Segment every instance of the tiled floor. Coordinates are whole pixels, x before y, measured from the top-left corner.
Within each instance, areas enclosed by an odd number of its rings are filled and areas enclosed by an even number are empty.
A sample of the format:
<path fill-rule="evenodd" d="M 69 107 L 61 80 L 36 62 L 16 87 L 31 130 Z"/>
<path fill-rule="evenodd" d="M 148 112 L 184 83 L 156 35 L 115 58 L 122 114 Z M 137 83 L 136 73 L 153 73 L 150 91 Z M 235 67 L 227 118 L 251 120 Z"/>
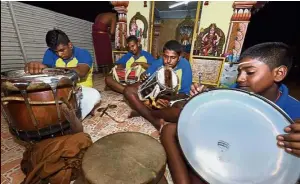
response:
<path fill-rule="evenodd" d="M 127 118 L 130 112 L 130 107 L 123 101 L 123 96 L 114 92 L 110 91 L 104 91 L 104 81 L 102 77 L 98 74 L 95 75 L 94 87 L 101 91 L 102 98 L 102 102 L 101 107 L 105 107 L 108 103 L 117 105 L 117 108 L 113 109 L 109 109 L 107 112 L 119 122 L 119 124 L 106 115 L 101 118 L 99 112 L 93 117 L 86 118 L 83 122 L 85 132 L 90 134 L 93 141 L 95 141 L 102 137 L 115 132 L 129 131 L 133 131 L 140 132 L 150 135 L 157 139 L 158 139 L 158 131 L 147 121 L 143 118 L 137 117 L 129 119 Z M 4 118 L 1 115 L 1 184 L 18 184 L 24 179 L 24 175 L 20 169 L 20 163 L 24 149 L 23 147 L 15 142 L 14 139 L 9 132 L 7 124 Z M 168 183 L 172 183 L 169 174 L 167 174 Z"/>
<path fill-rule="evenodd" d="M 158 133 L 150 123 L 143 118 L 139 117 L 129 119 L 126 117 L 130 114 L 130 109 L 127 104 L 122 101 L 123 99 L 122 95 L 120 95 L 111 91 L 104 91 L 104 82 L 102 77 L 97 74 L 94 82 L 95 88 L 101 91 L 102 98 L 102 102 L 101 107 L 105 107 L 108 103 L 117 105 L 117 108 L 108 110 L 108 113 L 118 121 L 124 122 L 119 124 L 107 116 L 99 117 L 99 112 L 96 116 L 85 119 L 83 123 L 85 131 L 91 135 L 93 142 L 104 136 L 115 132 L 130 131 L 135 131 L 140 132 L 151 135 L 155 138 L 158 138 Z M 24 179 L 24 175 L 20 169 L 20 163 L 24 149 L 24 148 L 15 142 L 14 139 L 9 132 L 7 124 L 1 115 L 1 184 L 18 184 Z M 290 89 L 291 93 L 295 98 L 300 99 L 299 92 L 300 86 L 289 84 Z M 168 183 L 172 183 L 171 179 L 169 174 L 167 174 Z"/>

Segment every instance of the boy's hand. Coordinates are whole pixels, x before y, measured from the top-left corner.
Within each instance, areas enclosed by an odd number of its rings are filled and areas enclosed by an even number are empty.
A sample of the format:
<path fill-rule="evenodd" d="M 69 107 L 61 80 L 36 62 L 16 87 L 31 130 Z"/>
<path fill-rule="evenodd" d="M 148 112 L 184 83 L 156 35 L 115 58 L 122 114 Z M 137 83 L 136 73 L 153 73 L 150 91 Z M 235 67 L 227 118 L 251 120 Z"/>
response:
<path fill-rule="evenodd" d="M 194 96 L 198 94 L 203 92 L 205 90 L 205 86 L 203 85 L 199 85 L 198 83 L 194 83 L 191 85 L 190 96 Z"/>
<path fill-rule="evenodd" d="M 117 65 L 117 69 L 124 69 L 124 68 L 122 64 L 117 64 L 116 67 Z"/>
<path fill-rule="evenodd" d="M 156 103 L 164 107 L 168 107 L 169 105 L 169 100 L 163 99 L 158 99 Z"/>
<path fill-rule="evenodd" d="M 134 67 L 140 64 L 137 62 L 135 62 L 131 64 L 131 67 Z"/>
<path fill-rule="evenodd" d="M 25 73 L 36 74 L 41 74 L 43 70 L 44 69 L 48 67 L 40 62 L 34 61 L 31 62 L 27 63 L 24 68 Z"/>
<path fill-rule="evenodd" d="M 143 82 L 146 80 L 147 80 L 148 76 L 145 72 L 143 73 L 142 73 L 140 77 L 140 81 Z"/>
<path fill-rule="evenodd" d="M 277 136 L 277 141 L 278 146 L 284 149 L 285 149 L 285 151 L 298 157 L 300 157 L 300 119 L 296 120 L 295 119 L 295 123 L 288 126 L 283 130 L 288 134 L 285 134 Z"/>
<path fill-rule="evenodd" d="M 147 69 L 148 68 L 148 64 L 147 63 L 139 62 L 135 62 L 133 63 L 132 63 L 131 67 L 134 67 L 140 65 L 143 69 Z"/>

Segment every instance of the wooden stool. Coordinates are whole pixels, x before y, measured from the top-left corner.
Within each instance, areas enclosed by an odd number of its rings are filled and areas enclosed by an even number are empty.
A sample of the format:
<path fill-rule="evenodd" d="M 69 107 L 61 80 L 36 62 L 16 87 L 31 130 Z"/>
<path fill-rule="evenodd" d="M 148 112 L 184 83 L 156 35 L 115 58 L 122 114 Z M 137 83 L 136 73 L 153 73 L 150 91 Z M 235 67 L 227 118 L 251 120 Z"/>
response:
<path fill-rule="evenodd" d="M 151 184 L 166 183 L 164 176 L 163 178 L 166 166 L 166 154 L 162 145 L 152 137 L 145 134 L 134 132 L 123 132 L 109 135 L 102 138 L 95 142 L 87 151 L 84 156 L 82 164 L 82 168 L 85 181 L 91 184 Z"/>

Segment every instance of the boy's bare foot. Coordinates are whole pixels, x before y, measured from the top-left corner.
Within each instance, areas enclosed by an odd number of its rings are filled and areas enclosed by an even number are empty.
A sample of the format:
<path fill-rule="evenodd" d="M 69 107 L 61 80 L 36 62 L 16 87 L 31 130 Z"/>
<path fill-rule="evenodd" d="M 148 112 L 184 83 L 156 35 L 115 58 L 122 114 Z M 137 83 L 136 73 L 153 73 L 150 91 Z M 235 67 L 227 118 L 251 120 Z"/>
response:
<path fill-rule="evenodd" d="M 95 114 L 97 110 L 101 105 L 101 102 L 100 102 L 96 104 L 90 113 L 91 116 L 95 116 Z"/>
<path fill-rule="evenodd" d="M 137 111 L 133 110 L 132 110 L 129 116 L 128 117 L 128 118 L 139 117 L 140 115 Z"/>
<path fill-rule="evenodd" d="M 110 90 L 112 89 L 107 86 L 105 86 L 104 91 L 112 91 Z"/>
<path fill-rule="evenodd" d="M 162 130 L 165 125 L 170 124 L 167 122 L 163 120 L 165 119 L 161 119 L 159 120 L 160 124 L 159 132 L 160 134 Z"/>

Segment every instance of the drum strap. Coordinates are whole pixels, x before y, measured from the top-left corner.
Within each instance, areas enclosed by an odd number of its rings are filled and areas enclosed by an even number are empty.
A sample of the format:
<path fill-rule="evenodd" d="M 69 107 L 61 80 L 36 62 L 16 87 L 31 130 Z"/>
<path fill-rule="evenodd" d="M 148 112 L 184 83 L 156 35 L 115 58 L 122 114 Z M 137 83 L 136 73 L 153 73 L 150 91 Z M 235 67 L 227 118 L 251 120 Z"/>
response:
<path fill-rule="evenodd" d="M 125 83 L 129 82 L 128 81 L 128 78 L 130 74 L 134 69 L 136 73 L 135 74 L 136 78 L 137 76 L 137 81 L 141 80 L 140 79 L 140 75 L 142 71 L 142 66 L 138 65 L 137 66 L 127 69 L 125 75 Z M 120 80 L 116 70 L 117 66 L 116 66 L 114 67 L 113 67 L 110 73 L 114 74 L 113 75 L 114 80 L 115 80 L 120 83 Z"/>
<path fill-rule="evenodd" d="M 137 76 L 137 81 L 141 80 L 140 79 L 140 75 L 142 70 L 142 66 L 140 65 L 138 65 L 134 67 L 129 68 L 131 69 L 126 70 L 125 79 L 126 84 L 128 81 L 129 73 L 130 75 L 131 71 L 135 70 L 136 73 L 135 74 L 136 78 Z"/>
<path fill-rule="evenodd" d="M 9 103 L 9 101 L 20 101 L 25 102 L 24 98 L 22 97 L 16 97 L 11 96 L 7 97 L 1 97 L 1 100 L 3 103 L 5 105 Z M 29 98 L 28 101 L 31 106 L 32 105 L 51 105 L 56 104 L 55 100 L 51 101 L 31 101 Z M 68 101 L 69 101 L 72 95 L 73 91 L 72 89 L 69 93 L 67 100 Z M 63 101 L 59 100 L 58 102 L 59 104 L 63 103 Z"/>
<path fill-rule="evenodd" d="M 113 67 L 110 73 L 112 73 L 114 78 L 117 82 L 120 82 L 119 78 L 116 71 L 117 66 Z"/>

